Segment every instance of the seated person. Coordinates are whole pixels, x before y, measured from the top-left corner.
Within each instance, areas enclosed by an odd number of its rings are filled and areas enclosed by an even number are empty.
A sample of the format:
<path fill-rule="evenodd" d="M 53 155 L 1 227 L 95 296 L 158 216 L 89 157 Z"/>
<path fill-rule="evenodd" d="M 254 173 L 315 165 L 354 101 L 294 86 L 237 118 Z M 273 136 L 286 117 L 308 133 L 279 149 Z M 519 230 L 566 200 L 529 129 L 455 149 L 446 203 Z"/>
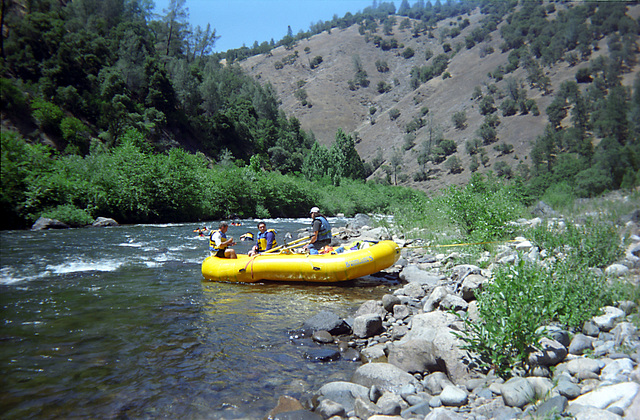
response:
<path fill-rule="evenodd" d="M 267 251 L 278 245 L 275 237 L 276 231 L 272 229 L 267 230 L 265 222 L 259 222 L 257 226 L 259 231 L 257 238 L 257 243 L 249 253 L 248 255 L 251 256 Z"/>
<path fill-rule="evenodd" d="M 235 250 L 228 247 L 237 244 L 233 241 L 233 237 L 227 238 L 226 233 L 228 229 L 228 223 L 224 222 L 220 222 L 218 230 L 212 231 L 209 242 L 209 247 L 211 254 L 221 258 L 225 258 L 236 259 L 237 257 Z"/>
<path fill-rule="evenodd" d="M 310 254 L 318 254 L 323 247 L 331 244 L 332 237 L 331 226 L 325 216 L 321 214 L 318 207 L 313 207 L 310 211 L 312 219 L 312 229 L 313 231 L 312 236 L 309 242 L 303 249 L 308 250 Z"/>

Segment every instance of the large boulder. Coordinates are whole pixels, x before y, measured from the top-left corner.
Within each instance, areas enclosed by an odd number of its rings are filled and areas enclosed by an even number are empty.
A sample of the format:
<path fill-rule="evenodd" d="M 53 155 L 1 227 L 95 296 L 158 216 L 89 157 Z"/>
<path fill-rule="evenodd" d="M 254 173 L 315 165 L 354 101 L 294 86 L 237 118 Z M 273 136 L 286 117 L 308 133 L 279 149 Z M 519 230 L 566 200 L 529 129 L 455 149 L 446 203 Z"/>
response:
<path fill-rule="evenodd" d="M 111 218 L 101 217 L 97 217 L 95 221 L 92 223 L 91 227 L 104 227 L 117 226 L 119 225 L 115 220 Z"/>
<path fill-rule="evenodd" d="M 374 385 L 382 391 L 398 392 L 403 387 L 407 385 L 412 385 L 416 388 L 421 388 L 420 384 L 414 376 L 399 368 L 389 363 L 368 363 L 359 367 L 354 374 L 351 380 L 354 383 L 369 388 Z"/>
<path fill-rule="evenodd" d="M 452 334 L 463 329 L 462 322 L 453 314 L 440 311 L 431 312 L 416 315 L 412 318 L 410 331 L 400 340 L 400 343 L 405 343 L 411 340 L 421 340 L 430 342 L 434 345 L 435 349 L 433 356 L 436 360 L 442 360 L 446 368 L 446 372 L 454 383 L 461 383 L 468 379 L 469 369 L 465 363 L 466 353 L 460 349 L 462 342 Z"/>
<path fill-rule="evenodd" d="M 65 229 L 70 227 L 62 222 L 55 219 L 40 217 L 33 225 L 31 229 L 34 231 L 52 229 Z"/>
<path fill-rule="evenodd" d="M 422 270 L 416 265 L 407 265 L 399 274 L 399 278 L 404 281 L 410 283 L 415 283 L 427 285 L 434 288 L 443 277 L 439 275 L 435 275 L 426 271 Z"/>
<path fill-rule="evenodd" d="M 318 394 L 319 399 L 328 399 L 342 405 L 345 409 L 348 412 L 354 409 L 354 404 L 357 397 L 369 401 L 369 388 L 355 383 L 342 381 L 337 381 L 325 384 L 319 389 Z"/>
<path fill-rule="evenodd" d="M 393 343 L 387 346 L 388 352 L 388 362 L 394 365 L 409 373 L 418 373 L 440 371 L 444 371 L 445 367 L 444 362 L 435 356 L 437 350 L 431 342 L 419 339 Z"/>

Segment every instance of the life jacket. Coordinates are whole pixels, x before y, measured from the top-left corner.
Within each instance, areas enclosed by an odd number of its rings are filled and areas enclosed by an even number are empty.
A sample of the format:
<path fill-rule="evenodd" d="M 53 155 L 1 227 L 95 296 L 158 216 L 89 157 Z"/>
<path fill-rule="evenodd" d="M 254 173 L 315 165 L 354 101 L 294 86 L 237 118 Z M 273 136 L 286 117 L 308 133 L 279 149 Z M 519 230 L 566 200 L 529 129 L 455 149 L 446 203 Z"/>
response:
<path fill-rule="evenodd" d="M 221 249 L 225 249 L 228 245 L 222 245 L 218 247 L 213 239 L 213 235 L 217 232 L 220 232 L 222 241 L 223 243 L 227 238 L 225 233 L 224 233 L 220 230 L 216 230 L 211 232 L 209 240 L 209 250 L 212 252 L 217 252 Z"/>
<path fill-rule="evenodd" d="M 257 244 L 258 252 L 266 251 L 267 247 L 267 233 L 269 232 L 273 233 L 273 235 L 272 248 L 277 246 L 277 242 L 275 236 L 277 232 L 273 229 L 269 229 L 264 232 L 265 233 L 260 232 L 258 235 L 257 240 Z"/>
<path fill-rule="evenodd" d="M 332 237 L 331 231 L 331 227 L 329 223 L 325 217 L 319 215 L 313 220 L 312 221 L 312 226 L 316 219 L 320 220 L 321 222 L 321 226 L 318 232 L 317 242 L 318 241 L 324 240 L 328 239 L 331 239 Z"/>

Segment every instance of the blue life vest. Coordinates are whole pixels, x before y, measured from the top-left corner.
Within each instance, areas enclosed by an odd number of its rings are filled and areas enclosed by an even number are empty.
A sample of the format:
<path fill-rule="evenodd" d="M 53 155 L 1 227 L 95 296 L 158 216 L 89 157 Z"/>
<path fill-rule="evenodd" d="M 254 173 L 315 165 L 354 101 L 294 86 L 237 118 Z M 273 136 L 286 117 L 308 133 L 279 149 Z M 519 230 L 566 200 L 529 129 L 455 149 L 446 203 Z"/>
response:
<path fill-rule="evenodd" d="M 272 248 L 277 246 L 277 242 L 275 236 L 277 232 L 273 229 L 269 229 L 263 233 L 261 231 L 258 235 L 257 239 L 257 243 L 258 251 L 261 252 L 267 250 L 268 241 L 267 237 L 267 233 L 273 233 Z"/>
<path fill-rule="evenodd" d="M 332 238 L 331 230 L 331 226 L 327 220 L 324 216 L 316 216 L 316 217 L 312 222 L 312 227 L 315 220 L 320 220 L 321 224 L 321 226 L 318 232 L 317 242 L 318 241 L 326 240 Z"/>

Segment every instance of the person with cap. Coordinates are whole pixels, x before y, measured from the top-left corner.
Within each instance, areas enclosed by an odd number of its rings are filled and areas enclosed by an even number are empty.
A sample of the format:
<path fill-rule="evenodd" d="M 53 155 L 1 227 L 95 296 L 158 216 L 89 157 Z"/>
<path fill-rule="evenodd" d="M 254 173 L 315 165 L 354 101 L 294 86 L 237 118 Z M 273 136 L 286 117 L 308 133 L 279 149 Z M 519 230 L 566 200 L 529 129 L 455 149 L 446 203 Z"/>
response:
<path fill-rule="evenodd" d="M 308 244 L 303 248 L 309 250 L 309 254 L 316 254 L 325 246 L 330 244 L 332 239 L 331 226 L 326 217 L 320 213 L 319 207 L 314 207 L 309 211 L 312 218 L 312 236 Z"/>

